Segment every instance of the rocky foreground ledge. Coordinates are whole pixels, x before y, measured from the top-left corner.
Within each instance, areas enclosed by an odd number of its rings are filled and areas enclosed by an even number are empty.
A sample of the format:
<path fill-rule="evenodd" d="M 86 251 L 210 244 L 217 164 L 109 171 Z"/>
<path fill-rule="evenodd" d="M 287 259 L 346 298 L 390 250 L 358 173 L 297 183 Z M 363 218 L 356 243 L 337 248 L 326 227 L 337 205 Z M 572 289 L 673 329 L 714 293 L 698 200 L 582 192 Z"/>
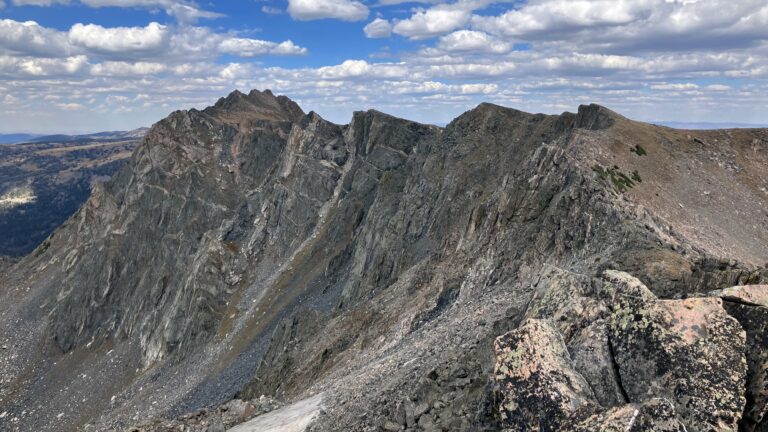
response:
<path fill-rule="evenodd" d="M 550 266 L 542 279 L 520 327 L 497 338 L 495 342 L 496 362 L 494 371 L 495 391 L 499 401 L 498 413 L 504 426 L 511 431 L 768 431 L 766 416 L 768 408 L 768 332 L 768 285 L 738 286 L 700 296 L 676 300 L 660 300 L 639 280 L 623 272 L 605 271 L 601 280 L 592 280 Z"/>

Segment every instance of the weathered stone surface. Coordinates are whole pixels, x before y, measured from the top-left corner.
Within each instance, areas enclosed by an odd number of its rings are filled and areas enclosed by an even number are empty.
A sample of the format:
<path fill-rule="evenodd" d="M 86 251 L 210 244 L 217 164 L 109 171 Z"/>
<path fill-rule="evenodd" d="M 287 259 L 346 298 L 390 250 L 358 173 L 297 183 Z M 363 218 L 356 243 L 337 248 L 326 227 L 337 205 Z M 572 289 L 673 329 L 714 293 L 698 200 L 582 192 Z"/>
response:
<path fill-rule="evenodd" d="M 736 286 L 714 291 L 709 294 L 711 296 L 721 297 L 723 300 L 747 305 L 768 307 L 768 285 L 747 285 L 745 286 Z"/>
<path fill-rule="evenodd" d="M 546 265 L 542 273 L 541 277 L 534 288 L 534 294 L 524 318 L 550 319 L 558 328 L 567 342 L 577 332 L 598 318 L 606 315 L 607 311 L 604 303 L 590 296 L 591 289 L 589 277 L 561 269 L 551 265 Z"/>
<path fill-rule="evenodd" d="M 564 428 L 562 432 L 685 432 L 689 430 L 678 420 L 674 406 L 671 402 L 665 399 L 652 399 L 642 404 L 630 404 L 608 410 L 592 416 L 572 426 Z"/>
<path fill-rule="evenodd" d="M 597 293 L 597 297 L 606 300 L 612 308 L 617 302 L 628 301 L 654 301 L 657 297 L 639 279 L 625 272 L 613 270 L 607 270 L 602 273 L 601 285 Z"/>
<path fill-rule="evenodd" d="M 271 412 L 279 408 L 280 404 L 275 400 L 262 396 L 261 398 L 248 401 L 234 399 L 218 407 L 196 411 L 171 420 L 157 420 L 149 422 L 144 422 L 136 426 L 125 428 L 126 432 L 162 432 L 175 431 L 198 432 L 220 432 L 241 424 L 251 419 Z"/>
<path fill-rule="evenodd" d="M 545 431 L 555 431 L 565 425 L 570 417 L 586 414 L 595 408 L 594 395 L 587 382 L 574 369 L 566 347 L 558 331 L 549 321 L 532 319 L 527 321 L 518 329 L 499 337 L 495 342 L 496 364 L 494 369 L 495 379 L 503 396 L 499 408 L 502 425 L 514 431 L 540 430 Z"/>
<path fill-rule="evenodd" d="M 660 300 L 640 281 L 627 273 L 609 270 L 589 284 L 582 277 L 560 269 L 546 268 L 537 286 L 536 296 L 529 306 L 528 313 L 557 321 L 529 320 L 520 328 L 497 340 L 497 372 L 501 352 L 506 353 L 504 374 L 497 374 L 495 378 L 511 384 L 500 385 L 504 398 L 499 406 L 502 413 L 507 414 L 509 399 L 518 417 L 524 419 L 516 424 L 516 430 L 547 430 L 558 425 L 564 430 L 572 426 L 578 430 L 695 430 L 736 431 L 746 405 L 747 413 L 742 425 L 750 424 L 752 428 L 761 421 L 764 404 L 763 381 L 752 372 L 760 368 L 762 351 L 758 347 L 764 347 L 762 327 L 756 328 L 754 324 L 766 322 L 754 318 L 755 311 L 764 312 L 762 307 L 730 302 L 725 307 L 719 297 Z M 557 377 L 568 377 L 569 387 L 556 380 L 541 380 L 540 375 L 529 372 L 532 357 L 557 366 Z M 590 406 L 592 413 L 564 404 L 552 404 L 553 394 L 567 402 L 575 392 L 580 406 Z M 726 309 L 749 324 L 744 328 L 755 328 L 745 355 L 745 335 L 738 321 L 729 315 Z M 545 410 L 552 422 L 537 423 L 524 413 Z M 542 393 L 526 390 L 524 394 L 537 396 L 523 399 L 521 392 L 532 386 Z M 500 340 L 507 340 L 507 350 L 499 351 Z M 559 347 L 561 338 L 567 340 L 567 349 Z M 748 384 L 746 401 L 744 385 L 745 380 Z"/>
<path fill-rule="evenodd" d="M 628 301 L 617 305 L 610 319 L 610 336 L 623 387 L 631 401 L 642 401 L 652 397 L 662 397 L 672 400 L 683 423 L 691 430 L 736 430 L 745 405 L 743 384 L 746 379 L 746 360 L 744 354 L 745 334 L 738 322 L 726 313 L 719 298 L 691 298 L 683 300 L 660 300 L 648 302 Z"/>
<path fill-rule="evenodd" d="M 738 286 L 717 291 L 710 294 L 722 298 L 726 309 L 730 315 L 737 319 L 746 332 L 747 337 L 746 348 L 746 355 L 748 367 L 747 374 L 746 403 L 745 412 L 740 424 L 740 429 L 747 432 L 768 430 L 768 285 L 755 285 L 753 286 Z"/>
<path fill-rule="evenodd" d="M 609 334 L 608 324 L 602 319 L 598 319 L 576 334 L 568 343 L 568 349 L 572 358 L 573 366 L 585 379 L 594 393 L 597 401 L 602 407 L 612 407 L 622 405 L 628 402 L 627 397 L 622 390 L 613 354 Z"/>

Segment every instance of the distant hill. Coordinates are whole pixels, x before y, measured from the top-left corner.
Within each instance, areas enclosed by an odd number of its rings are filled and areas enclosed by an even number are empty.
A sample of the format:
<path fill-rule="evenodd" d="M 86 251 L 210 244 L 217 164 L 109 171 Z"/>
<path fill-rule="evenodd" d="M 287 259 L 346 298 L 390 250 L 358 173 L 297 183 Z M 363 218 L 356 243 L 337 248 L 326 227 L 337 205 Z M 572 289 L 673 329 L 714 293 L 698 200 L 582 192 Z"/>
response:
<path fill-rule="evenodd" d="M 27 141 L 32 140 L 39 137 L 40 135 L 27 134 L 21 133 L 16 133 L 14 134 L 0 134 L 0 144 L 11 144 L 19 142 Z"/>
<path fill-rule="evenodd" d="M 60 135 L 39 136 L 25 139 L 31 142 L 0 146 L 0 256 L 22 256 L 32 251 L 55 229 L 72 215 L 89 196 L 93 182 L 107 180 L 127 161 L 147 129 L 139 129 L 128 132 L 105 132 L 80 136 Z M 16 137 L 25 136 L 17 133 Z"/>
<path fill-rule="evenodd" d="M 127 131 L 108 131 L 89 134 L 79 134 L 75 135 L 63 134 L 55 134 L 47 135 L 20 133 L 0 134 L 0 144 L 40 143 L 65 143 L 78 142 L 82 143 L 86 142 L 107 141 L 120 141 L 132 139 L 138 139 L 144 136 L 149 128 L 143 127 Z"/>
<path fill-rule="evenodd" d="M 113 131 L 101 132 L 90 134 L 76 135 L 56 134 L 52 135 L 34 136 L 15 141 L 17 143 L 50 143 L 57 142 L 61 143 L 70 142 L 80 142 L 113 141 L 120 141 L 132 139 L 138 139 L 144 136 L 149 128 L 139 128 L 128 131 Z"/>
<path fill-rule="evenodd" d="M 726 122 L 651 122 L 651 123 L 674 128 L 678 129 L 699 130 L 735 129 L 764 128 L 768 127 L 768 124 L 754 124 L 748 123 Z"/>

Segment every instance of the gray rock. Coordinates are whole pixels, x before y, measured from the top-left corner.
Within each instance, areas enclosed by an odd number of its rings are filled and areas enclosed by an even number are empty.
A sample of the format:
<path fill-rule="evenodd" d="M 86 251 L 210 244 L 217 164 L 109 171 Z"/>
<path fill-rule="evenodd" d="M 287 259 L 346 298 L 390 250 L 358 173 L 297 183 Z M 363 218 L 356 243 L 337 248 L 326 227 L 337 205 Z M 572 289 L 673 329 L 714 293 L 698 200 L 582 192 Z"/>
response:
<path fill-rule="evenodd" d="M 592 432 L 596 431 L 605 432 L 684 432 L 689 430 L 678 420 L 673 403 L 665 399 L 652 399 L 642 404 L 631 404 L 618 407 L 596 414 L 574 425 L 563 429 L 568 432 Z"/>
<path fill-rule="evenodd" d="M 389 421 L 388 421 L 384 423 L 383 428 L 384 430 L 389 431 L 397 431 L 405 429 L 402 425 L 395 422 Z"/>
<path fill-rule="evenodd" d="M 215 420 L 208 426 L 207 431 L 208 432 L 225 432 L 226 428 L 223 422 L 219 419 L 220 420 Z"/>
<path fill-rule="evenodd" d="M 594 394 L 583 377 L 575 371 L 562 338 L 554 326 L 549 321 L 532 319 L 525 322 L 519 329 L 499 337 L 495 342 L 496 360 L 494 371 L 495 379 L 501 390 L 503 397 L 499 404 L 499 414 L 503 425 L 512 430 L 558 430 L 569 422 L 572 417 L 592 412 L 596 407 Z"/>
<path fill-rule="evenodd" d="M 568 350 L 571 356 L 574 369 L 580 373 L 589 384 L 595 395 L 597 402 L 604 407 L 613 407 L 622 405 L 628 402 L 627 397 L 623 392 L 620 384 L 620 380 L 611 348 L 608 326 L 604 320 L 598 319 L 575 335 L 568 343 Z"/>
<path fill-rule="evenodd" d="M 706 430 L 736 430 L 745 410 L 745 381 L 752 403 L 747 408 L 745 424 L 757 425 L 763 404 L 760 374 L 748 375 L 744 352 L 762 352 L 766 346 L 762 339 L 754 340 L 752 350 L 745 347 L 746 337 L 738 321 L 727 313 L 720 298 L 713 297 L 678 300 L 659 300 L 638 280 L 625 273 L 609 271 L 591 285 L 598 289 L 588 290 L 587 284 L 559 283 L 550 284 L 541 299 L 552 299 L 545 310 L 536 301 L 530 305 L 536 315 L 549 315 L 558 321 L 558 327 L 541 320 L 528 320 L 518 329 L 497 339 L 497 362 L 495 379 L 503 397 L 498 404 L 502 421 L 513 430 Z M 743 310 L 732 310 L 733 316 L 739 316 L 761 339 L 763 334 L 755 324 L 766 325 L 764 318 L 748 319 Z M 558 270 L 556 281 L 574 281 L 566 272 Z M 733 303 L 740 308 L 763 308 L 752 304 Z M 570 334 L 567 351 L 560 338 Z M 760 292 L 750 292 L 750 299 L 760 298 Z"/>
<path fill-rule="evenodd" d="M 611 319 L 611 338 L 622 384 L 631 401 L 642 401 L 653 395 L 671 400 L 686 427 L 693 430 L 736 430 L 745 405 L 743 384 L 746 380 L 745 334 L 738 322 L 724 311 L 720 298 L 692 298 L 684 300 L 661 300 L 649 302 L 628 302 L 616 307 Z"/>
<path fill-rule="evenodd" d="M 737 319 L 746 332 L 746 356 L 748 368 L 747 372 L 746 405 L 744 415 L 740 423 L 740 429 L 747 432 L 768 430 L 768 285 L 755 285 L 753 286 L 738 286 L 714 292 L 710 294 L 722 298 L 727 312 L 732 316 Z"/>

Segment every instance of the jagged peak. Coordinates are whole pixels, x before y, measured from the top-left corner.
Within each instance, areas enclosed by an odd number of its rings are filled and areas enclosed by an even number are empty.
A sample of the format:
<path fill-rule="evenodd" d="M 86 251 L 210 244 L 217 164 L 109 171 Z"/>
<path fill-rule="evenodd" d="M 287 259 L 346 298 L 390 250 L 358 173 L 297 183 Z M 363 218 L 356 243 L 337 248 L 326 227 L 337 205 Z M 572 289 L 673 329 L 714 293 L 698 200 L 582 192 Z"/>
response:
<path fill-rule="evenodd" d="M 520 114 L 530 116 L 535 114 L 513 108 L 503 106 L 489 102 L 482 102 L 469 112 L 500 112 Z"/>
<path fill-rule="evenodd" d="M 277 96 L 269 89 L 261 91 L 255 89 L 246 94 L 236 89 L 227 96 L 219 99 L 216 104 L 205 109 L 205 113 L 226 121 L 253 120 L 296 121 L 305 115 L 303 110 L 289 98 L 283 95 Z"/>
<path fill-rule="evenodd" d="M 535 114 L 512 108 L 503 106 L 488 102 L 482 102 L 474 108 L 465 112 L 452 120 L 448 125 L 447 128 L 474 123 L 480 124 L 494 118 L 504 118 L 505 121 L 522 122 L 535 118 L 544 118 L 548 116 L 541 114 Z"/>
<path fill-rule="evenodd" d="M 585 129 L 596 130 L 605 129 L 611 126 L 619 119 L 624 119 L 624 117 L 613 111 L 598 104 L 580 105 L 576 114 L 565 112 L 559 116 L 565 122 L 570 124 L 572 119 L 572 127 Z M 474 108 L 457 117 L 454 122 L 461 120 L 471 121 L 479 116 L 500 115 L 514 118 L 527 119 L 537 117 L 543 118 L 548 116 L 544 114 L 528 112 L 487 102 L 482 102 Z"/>
<path fill-rule="evenodd" d="M 396 116 L 374 109 L 369 109 L 364 111 L 355 111 L 350 125 L 351 126 L 362 121 L 393 122 L 403 124 L 411 124 L 417 126 L 428 127 L 430 128 L 443 129 L 436 125 L 424 123 Z"/>
<path fill-rule="evenodd" d="M 393 136 L 400 136 L 395 140 L 408 143 L 399 149 L 408 153 L 412 144 L 418 141 L 418 137 L 433 134 L 440 130 L 438 126 L 425 124 L 397 117 L 374 109 L 364 111 L 357 111 L 353 113 L 353 118 L 345 130 L 350 140 L 358 144 L 358 154 L 368 154 L 377 143 L 392 140 Z M 411 140 L 402 137 L 409 136 Z"/>
<path fill-rule="evenodd" d="M 376 118 L 392 120 L 405 120 L 389 114 L 380 111 L 375 109 L 369 109 L 362 111 L 355 111 L 353 114 L 353 120 L 360 118 Z"/>
<path fill-rule="evenodd" d="M 580 105 L 577 112 L 574 124 L 574 127 L 579 128 L 593 130 L 600 130 L 610 128 L 618 119 L 625 119 L 621 115 L 603 106 L 594 103 L 587 105 Z"/>

